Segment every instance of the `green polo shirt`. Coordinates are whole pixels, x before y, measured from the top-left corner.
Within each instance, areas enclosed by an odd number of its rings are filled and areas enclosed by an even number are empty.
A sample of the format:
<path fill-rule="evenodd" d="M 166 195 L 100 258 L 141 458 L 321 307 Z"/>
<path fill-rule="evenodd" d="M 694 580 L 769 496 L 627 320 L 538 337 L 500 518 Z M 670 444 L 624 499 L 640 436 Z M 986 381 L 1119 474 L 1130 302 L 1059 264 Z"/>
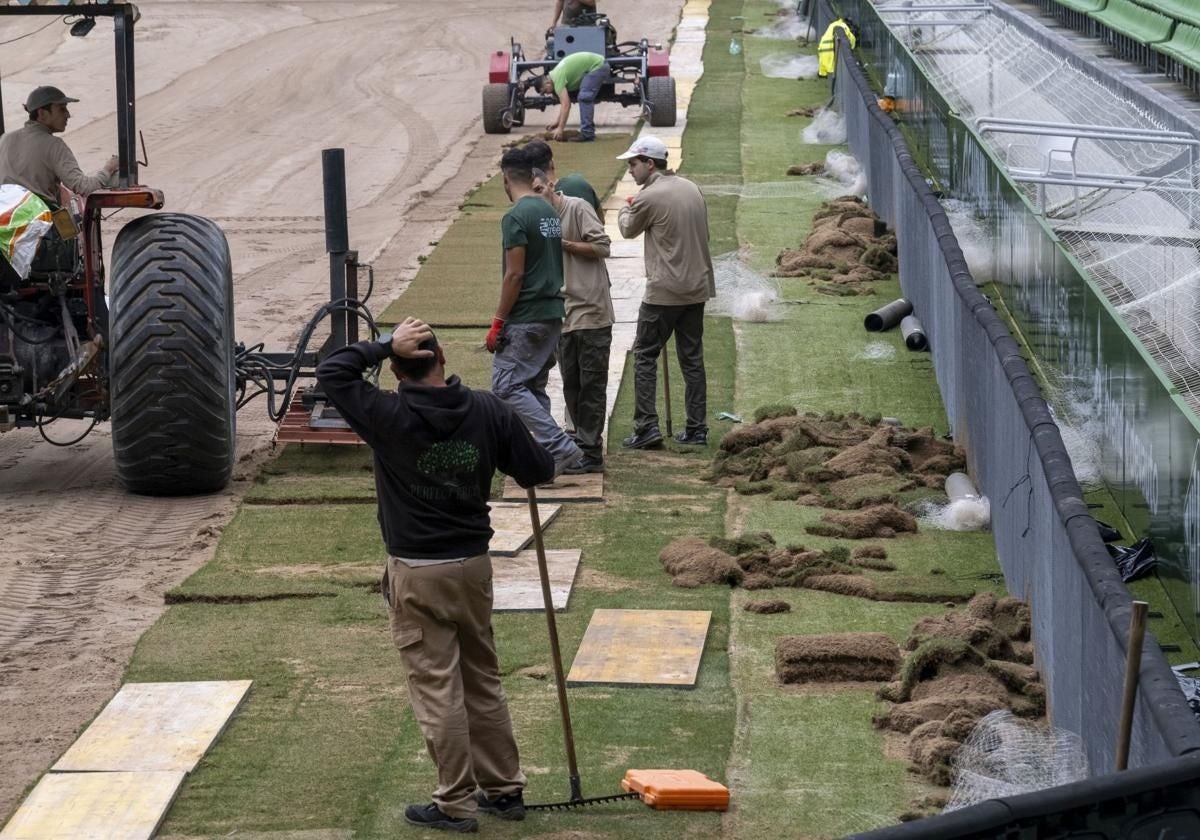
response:
<path fill-rule="evenodd" d="M 602 204 L 598 195 L 588 181 L 580 173 L 572 173 L 558 179 L 556 183 L 556 189 L 566 195 L 583 199 L 589 203 L 599 214 L 602 208 Z"/>
<path fill-rule="evenodd" d="M 565 56 L 549 74 L 553 82 L 555 92 L 558 93 L 565 89 L 569 92 L 578 90 L 584 77 L 605 64 L 605 58 L 598 54 L 587 52 L 580 52 Z"/>
<path fill-rule="evenodd" d="M 565 314 L 563 291 L 563 265 L 561 245 L 561 221 L 556 211 L 542 197 L 526 196 L 518 200 L 502 218 L 503 248 L 525 247 L 525 272 L 517 301 L 512 308 L 507 320 L 516 323 L 562 319 Z"/>

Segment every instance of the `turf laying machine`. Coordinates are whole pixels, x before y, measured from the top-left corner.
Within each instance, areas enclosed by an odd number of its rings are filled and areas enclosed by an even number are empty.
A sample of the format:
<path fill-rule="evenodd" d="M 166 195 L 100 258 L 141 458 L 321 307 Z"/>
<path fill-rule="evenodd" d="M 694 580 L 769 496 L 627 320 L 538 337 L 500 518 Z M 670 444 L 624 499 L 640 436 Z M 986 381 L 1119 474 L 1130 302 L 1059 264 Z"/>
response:
<path fill-rule="evenodd" d="M 231 480 L 235 455 L 237 409 L 264 393 L 272 420 L 283 420 L 298 379 L 311 375 L 319 354 L 306 351 L 320 321 L 332 321 L 323 352 L 357 338 L 359 319 L 376 329 L 357 292 L 357 255 L 347 246 L 344 162 L 341 150 L 326 150 L 326 235 L 331 267 L 331 297 L 305 328 L 299 348 L 293 353 L 265 353 L 261 344 L 249 348 L 235 342 L 230 251 L 224 232 L 208 218 L 180 213 L 146 213 L 128 221 L 118 233 L 106 264 L 101 235 L 101 220 L 121 209 L 159 210 L 165 204 L 162 192 L 140 183 L 135 120 L 133 33 L 139 12 L 132 4 L 41 1 L 40 5 L 11 5 L 0 2 L 0 15 L 60 16 L 75 36 L 88 35 L 99 19 L 112 18 L 115 38 L 118 166 L 113 186 L 81 197 L 64 190 L 56 208 L 16 186 L 0 186 L 0 194 L 15 194 L 36 219 L 19 229 L 4 217 L 6 244 L 0 263 L 0 432 L 34 428 L 51 444 L 67 446 L 81 441 L 99 422 L 110 421 L 116 474 L 129 491 L 152 495 L 183 495 L 217 491 Z M 308 396 L 296 400 L 314 439 L 355 438 L 319 399 Z M 83 420 L 64 436 L 51 426 L 58 419 Z"/>
<path fill-rule="evenodd" d="M 676 102 L 675 81 L 669 74 L 669 53 L 659 44 L 651 45 L 648 40 L 616 42 L 614 30 L 606 15 L 594 14 L 585 17 L 585 26 L 557 26 L 549 34 L 542 58 L 527 59 L 520 43 L 510 38 L 510 50 L 496 50 L 490 57 L 488 83 L 483 89 L 482 100 L 483 127 L 487 134 L 503 134 L 525 124 L 526 112 L 531 109 L 542 111 L 559 103 L 557 97 L 544 95 L 537 89 L 538 82 L 565 56 L 578 52 L 591 52 L 604 56 L 611 75 L 598 94 L 596 101 L 618 103 L 625 107 L 636 106 L 653 127 L 674 126 L 676 122 Z"/>

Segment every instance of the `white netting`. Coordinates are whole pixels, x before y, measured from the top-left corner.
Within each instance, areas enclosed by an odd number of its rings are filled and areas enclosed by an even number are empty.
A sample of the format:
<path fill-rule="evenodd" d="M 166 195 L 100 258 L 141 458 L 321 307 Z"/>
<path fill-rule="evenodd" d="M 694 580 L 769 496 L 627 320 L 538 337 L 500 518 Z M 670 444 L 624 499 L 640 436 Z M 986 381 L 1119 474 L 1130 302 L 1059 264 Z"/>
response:
<path fill-rule="evenodd" d="M 1094 185 L 1021 183 L 1021 189 L 1046 216 L 1069 250 L 1082 264 L 1193 408 L 1200 411 L 1200 204 L 1195 186 L 1200 183 L 1200 151 L 1160 138 L 1112 140 L 1077 137 L 1066 127 L 1060 136 L 1025 134 L 1007 130 L 981 132 L 981 137 L 1016 177 L 1083 178 L 1107 184 L 1116 179 L 1143 179 L 1152 183 L 1137 191 Z M 909 44 L 924 73 L 965 121 L 977 123 L 988 118 L 1166 132 L 1162 119 L 1070 64 L 1065 58 L 996 15 L 961 14 L 962 25 L 933 25 L 958 13 L 932 11 L 886 18 L 894 33 Z M 915 93 L 901 71 L 889 76 L 900 99 Z M 969 264 L 985 255 L 969 253 L 964 243 Z"/>
<path fill-rule="evenodd" d="M 825 191 L 832 196 L 847 195 L 864 196 L 867 186 L 866 175 L 857 159 L 850 154 L 835 149 L 828 152 L 825 161 L 825 176 L 816 183 L 826 186 Z"/>
<path fill-rule="evenodd" d="M 955 756 L 953 789 L 945 811 L 961 809 L 991 799 L 1038 791 L 1086 779 L 1089 775 L 1088 762 L 1079 736 L 1071 732 L 1018 719 L 1009 710 L 994 711 L 981 719 Z"/>
<path fill-rule="evenodd" d="M 809 144 L 840 145 L 846 142 L 847 136 L 846 122 L 844 116 L 834 110 L 822 108 L 815 113 L 811 123 L 802 130 L 801 135 L 803 141 Z"/>
<path fill-rule="evenodd" d="M 759 322 L 778 320 L 781 316 L 778 305 L 780 294 L 776 283 L 747 266 L 734 254 L 726 254 L 714 260 L 714 271 L 717 294 L 709 308 L 712 313 L 729 315 L 736 320 Z"/>
<path fill-rule="evenodd" d="M 755 34 L 761 37 L 792 40 L 805 38 L 810 26 L 808 19 L 795 15 L 795 4 L 786 4 L 781 2 L 780 5 L 791 9 L 792 14 L 782 14 L 770 25 L 761 29 Z"/>
<path fill-rule="evenodd" d="M 995 256 L 994 250 L 995 234 L 990 228 L 986 219 L 981 219 L 969 203 L 953 199 L 943 199 L 941 203 L 957 239 L 969 269 L 977 284 L 983 284 L 993 279 Z"/>
<path fill-rule="evenodd" d="M 818 75 L 818 58 L 814 55 L 798 55 L 790 53 L 772 53 L 763 57 L 760 61 L 760 68 L 764 76 L 774 78 L 799 79 L 815 79 Z"/>

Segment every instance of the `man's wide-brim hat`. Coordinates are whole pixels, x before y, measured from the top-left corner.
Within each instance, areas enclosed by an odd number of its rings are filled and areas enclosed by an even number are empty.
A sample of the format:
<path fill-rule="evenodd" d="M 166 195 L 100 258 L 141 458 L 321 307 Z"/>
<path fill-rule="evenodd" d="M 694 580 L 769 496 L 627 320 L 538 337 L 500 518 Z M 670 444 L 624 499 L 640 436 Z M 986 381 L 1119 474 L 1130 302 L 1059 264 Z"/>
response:
<path fill-rule="evenodd" d="M 25 110 L 31 114 L 40 109 L 55 104 L 66 104 L 80 101 L 67 95 L 59 88 L 52 86 L 42 86 L 34 89 L 29 95 L 24 106 Z"/>

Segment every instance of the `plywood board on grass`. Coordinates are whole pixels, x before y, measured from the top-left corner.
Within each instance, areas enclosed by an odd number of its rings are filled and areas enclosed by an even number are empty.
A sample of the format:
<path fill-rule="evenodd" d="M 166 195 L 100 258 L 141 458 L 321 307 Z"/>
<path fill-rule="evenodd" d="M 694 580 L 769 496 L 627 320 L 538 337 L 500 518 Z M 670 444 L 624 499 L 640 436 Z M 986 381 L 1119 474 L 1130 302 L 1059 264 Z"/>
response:
<path fill-rule="evenodd" d="M 634 610 L 596 609 L 566 679 L 571 685 L 600 684 L 694 687 L 712 614 L 708 611 Z"/>
<path fill-rule="evenodd" d="M 251 681 L 225 681 L 156 683 L 127 683 L 66 753 L 52 768 L 52 772 L 124 771 L 131 772 L 173 771 L 190 772 L 220 734 L 250 688 Z"/>
<path fill-rule="evenodd" d="M 185 776 L 183 771 L 160 772 L 49 773 L 43 777 L 0 833 L 0 840 L 147 840 L 153 836 L 171 804 Z"/>
<path fill-rule="evenodd" d="M 494 612 L 529 611 L 539 611 L 544 609 L 544 599 L 541 587 L 536 551 L 526 549 L 511 557 L 493 559 L 493 570 Z M 546 557 L 554 611 L 566 610 L 580 561 L 582 551 L 575 549 L 563 550 L 546 550 Z"/>
<path fill-rule="evenodd" d="M 551 483 L 540 485 L 536 488 L 536 494 L 539 501 L 578 502 L 603 501 L 604 477 L 603 473 L 589 473 L 580 475 L 560 475 Z M 510 478 L 506 478 L 502 498 L 506 501 L 527 500 L 527 491 Z"/>
<path fill-rule="evenodd" d="M 501 556 L 512 556 L 529 546 L 534 541 L 528 505 L 508 502 L 492 502 L 491 507 L 491 526 L 495 532 L 489 546 L 489 554 Z M 559 504 L 538 504 L 540 522 L 543 530 L 556 518 L 562 508 Z"/>

